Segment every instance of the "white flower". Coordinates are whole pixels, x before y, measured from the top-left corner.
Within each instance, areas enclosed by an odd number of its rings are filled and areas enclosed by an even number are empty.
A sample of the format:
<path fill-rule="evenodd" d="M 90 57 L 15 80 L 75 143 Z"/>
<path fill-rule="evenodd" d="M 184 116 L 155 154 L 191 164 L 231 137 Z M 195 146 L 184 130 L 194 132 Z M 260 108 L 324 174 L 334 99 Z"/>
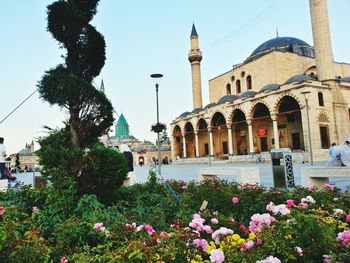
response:
<path fill-rule="evenodd" d="M 340 209 L 333 209 L 334 214 L 337 215 L 341 215 L 345 214 L 344 210 Z"/>
<path fill-rule="evenodd" d="M 294 250 L 298 255 L 299 256 L 303 256 L 303 252 L 301 248 L 297 246 L 294 248 Z"/>

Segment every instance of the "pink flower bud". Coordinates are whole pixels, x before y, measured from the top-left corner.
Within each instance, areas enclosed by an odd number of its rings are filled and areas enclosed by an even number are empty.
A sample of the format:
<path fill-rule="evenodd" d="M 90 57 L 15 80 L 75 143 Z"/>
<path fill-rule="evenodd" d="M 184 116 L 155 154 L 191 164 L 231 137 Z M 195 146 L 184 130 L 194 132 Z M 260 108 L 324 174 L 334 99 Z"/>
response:
<path fill-rule="evenodd" d="M 238 197 L 233 197 L 232 200 L 233 205 L 234 204 L 238 204 L 239 202 L 239 201 Z"/>

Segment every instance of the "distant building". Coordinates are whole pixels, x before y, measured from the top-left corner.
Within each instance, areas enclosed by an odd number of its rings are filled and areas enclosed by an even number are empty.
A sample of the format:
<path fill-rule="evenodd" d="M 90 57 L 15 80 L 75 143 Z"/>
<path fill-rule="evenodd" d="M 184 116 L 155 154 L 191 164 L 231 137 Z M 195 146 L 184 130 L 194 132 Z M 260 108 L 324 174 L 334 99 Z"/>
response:
<path fill-rule="evenodd" d="M 190 35 L 191 47 L 188 57 L 191 64 L 192 78 L 193 109 L 183 112 L 171 124 L 172 158 L 179 157 L 190 160 L 205 158 L 209 155 L 215 159 L 248 160 L 250 154 L 268 152 L 272 149 L 287 147 L 293 149 L 293 158 L 298 159 L 309 158 L 312 145 L 314 160 L 325 160 L 329 158 L 328 149 L 333 141 L 339 145 L 347 138 L 350 130 L 350 64 L 335 62 L 333 58 L 326 0 L 310 0 L 310 8 L 314 47 L 304 41 L 291 36 L 273 38 L 261 44 L 241 63 L 233 65 L 231 69 L 209 80 L 209 96 L 210 104 L 202 105 L 201 78 L 200 66 L 202 58 L 202 53 L 199 48 L 198 35 L 194 24 Z M 310 121 L 310 132 L 308 126 L 308 116 Z M 310 107 L 307 113 L 306 104 Z M 311 137 L 311 146 L 309 140 L 309 133 Z"/>
<path fill-rule="evenodd" d="M 145 165 L 149 165 L 152 161 L 157 159 L 157 148 L 152 142 L 148 141 L 141 141 L 130 134 L 129 125 L 125 118 L 123 114 L 121 114 L 118 119 L 115 125 L 115 135 L 113 136 L 106 135 L 101 137 L 100 141 L 108 147 L 113 148 L 118 148 L 122 144 L 127 144 L 130 148 L 133 154 L 134 164 L 138 165 L 141 161 Z M 161 157 L 166 159 L 170 161 L 171 152 L 170 147 L 170 141 L 162 143 L 161 150 Z"/>
<path fill-rule="evenodd" d="M 11 168 L 16 168 L 18 161 L 20 170 L 31 170 L 35 167 L 34 166 L 38 164 L 38 159 L 39 159 L 35 154 L 34 147 L 34 143 L 33 140 L 30 144 L 26 144 L 24 148 L 20 150 L 17 154 L 13 154 L 9 157 L 11 158 L 10 165 Z"/>

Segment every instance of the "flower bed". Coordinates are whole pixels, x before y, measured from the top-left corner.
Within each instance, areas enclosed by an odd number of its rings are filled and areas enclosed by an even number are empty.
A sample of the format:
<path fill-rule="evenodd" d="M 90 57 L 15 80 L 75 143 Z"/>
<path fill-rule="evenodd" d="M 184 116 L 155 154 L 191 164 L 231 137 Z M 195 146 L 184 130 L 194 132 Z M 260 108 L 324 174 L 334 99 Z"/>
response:
<path fill-rule="evenodd" d="M 99 262 L 217 262 L 345 262 L 349 262 L 350 229 L 348 224 L 350 220 L 350 195 L 348 191 L 342 192 L 327 184 L 323 189 L 309 188 L 299 188 L 290 193 L 274 189 L 269 191 L 255 185 L 240 186 L 234 183 L 219 181 L 206 182 L 201 184 L 171 181 L 170 185 L 178 193 L 182 203 L 178 206 L 172 196 L 161 183 L 148 183 L 120 189 L 119 197 L 113 206 L 107 207 L 98 202 L 95 196 L 87 195 L 77 200 L 68 188 L 63 196 L 49 188 L 38 191 L 27 189 L 17 192 L 0 193 L 0 262 Z M 198 210 L 205 199 L 209 203 L 205 210 Z"/>

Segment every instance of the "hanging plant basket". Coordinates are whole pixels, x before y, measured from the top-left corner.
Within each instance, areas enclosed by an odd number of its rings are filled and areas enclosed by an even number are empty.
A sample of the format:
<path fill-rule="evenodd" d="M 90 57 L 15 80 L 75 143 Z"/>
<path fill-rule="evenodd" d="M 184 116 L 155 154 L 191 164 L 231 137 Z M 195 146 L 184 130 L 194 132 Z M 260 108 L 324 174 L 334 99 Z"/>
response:
<path fill-rule="evenodd" d="M 156 132 L 154 133 L 159 133 L 163 131 L 164 130 L 166 130 L 166 125 L 162 123 L 158 123 L 160 122 L 157 123 L 152 125 L 151 127 L 151 131 Z"/>

